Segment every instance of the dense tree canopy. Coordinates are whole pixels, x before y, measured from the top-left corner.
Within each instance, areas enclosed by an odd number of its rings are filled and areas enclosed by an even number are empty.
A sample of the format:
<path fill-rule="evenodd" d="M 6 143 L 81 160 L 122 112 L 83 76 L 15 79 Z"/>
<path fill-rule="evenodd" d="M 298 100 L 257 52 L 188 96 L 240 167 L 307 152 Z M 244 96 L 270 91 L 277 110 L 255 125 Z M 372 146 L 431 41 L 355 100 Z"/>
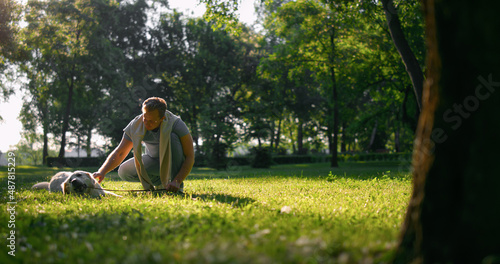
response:
<path fill-rule="evenodd" d="M 419 106 L 407 68 L 394 44 L 382 3 L 366 2 L 301 0 L 297 1 L 264 1 L 257 6 L 261 27 L 258 33 L 245 25 L 188 17 L 176 11 L 162 11 L 163 2 L 90 0 L 66 0 L 62 1 L 30 1 L 19 8 L 24 12 L 25 26 L 15 36 L 14 41 L 27 56 L 21 59 L 19 68 L 28 78 L 24 88 L 28 93 L 22 113 L 26 131 L 41 132 L 47 155 L 51 137 L 55 139 L 61 158 L 68 143 L 89 149 L 96 146 L 95 135 L 101 135 L 109 140 L 108 149 L 120 141 L 123 129 L 132 117 L 140 113 L 140 103 L 149 96 L 161 96 L 167 100 L 169 109 L 183 118 L 191 130 L 199 157 L 222 157 L 251 146 L 266 147 L 277 153 L 330 153 L 332 166 L 337 166 L 337 152 L 382 151 L 411 151 Z M 400 28 L 417 62 L 422 63 L 424 54 L 422 18 L 418 1 L 395 1 L 391 13 L 398 14 Z M 230 6 L 217 6 L 211 13 L 232 13 Z M 217 0 L 208 4 L 218 5 Z"/>

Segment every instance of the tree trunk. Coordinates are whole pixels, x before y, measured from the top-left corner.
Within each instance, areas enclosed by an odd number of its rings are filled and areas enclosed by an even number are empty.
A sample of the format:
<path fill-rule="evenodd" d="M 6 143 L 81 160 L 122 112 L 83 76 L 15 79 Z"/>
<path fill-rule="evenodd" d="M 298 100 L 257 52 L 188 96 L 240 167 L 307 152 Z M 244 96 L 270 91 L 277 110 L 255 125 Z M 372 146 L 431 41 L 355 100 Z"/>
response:
<path fill-rule="evenodd" d="M 193 99 L 191 100 L 192 104 L 190 107 L 191 111 L 191 116 L 189 119 L 190 122 L 189 123 L 190 127 L 189 127 L 195 146 L 195 153 L 201 153 L 201 148 L 198 141 L 199 139 L 199 135 L 196 122 L 197 118 L 197 113 L 196 104 L 194 100 Z"/>
<path fill-rule="evenodd" d="M 68 85 L 68 98 L 65 111 L 63 118 L 62 130 L 61 143 L 60 149 L 58 157 L 60 164 L 65 164 L 64 160 L 65 153 L 66 137 L 66 133 L 69 129 L 69 119 L 70 115 L 74 89 L 75 82 L 75 78 L 76 60 L 75 62 L 76 54 L 73 57 L 73 63 L 72 68 L 70 72 L 69 78 L 70 78 Z M 77 29 L 76 32 L 76 43 L 79 43 L 79 39 L 81 31 Z"/>
<path fill-rule="evenodd" d="M 92 130 L 90 127 L 87 132 L 86 149 L 88 159 L 89 157 L 90 159 L 92 152 L 91 154 L 92 150 L 91 144 L 92 134 Z"/>
<path fill-rule="evenodd" d="M 500 9 L 500 1 L 444 1 L 424 0 L 426 20 L 428 51 L 427 66 L 428 72 L 423 94 L 423 110 L 419 120 L 413 156 L 414 176 L 413 193 L 408 207 L 394 263 L 497 263 L 500 259 L 500 196 L 498 192 L 500 181 L 498 174 L 498 156 L 500 128 L 500 93 L 496 92 L 500 87 L 500 50 L 497 46 L 500 41 L 500 21 L 496 12 Z"/>
<path fill-rule="evenodd" d="M 43 147 L 42 160 L 42 164 L 45 165 L 49 165 L 47 164 L 48 150 L 48 132 L 47 125 L 43 125 Z M 44 120 L 43 122 L 45 122 Z"/>
<path fill-rule="evenodd" d="M 283 118 L 281 114 L 278 124 L 278 128 L 275 141 L 275 147 L 276 151 L 279 151 L 279 146 L 281 134 L 281 128 L 282 120 Z"/>
<path fill-rule="evenodd" d="M 293 152 L 292 153 L 296 154 L 297 152 L 297 150 L 294 138 L 293 137 L 293 130 L 291 129 L 289 130 L 290 136 L 290 137 L 292 144 L 292 148 Z"/>
<path fill-rule="evenodd" d="M 369 144 L 367 148 L 368 151 L 370 151 L 374 150 L 373 147 L 375 140 L 375 139 L 377 132 L 378 124 L 378 120 L 376 120 L 375 123 L 374 127 L 373 127 L 371 135 Z"/>
<path fill-rule="evenodd" d="M 394 149 L 395 147 L 395 152 L 401 152 L 400 141 L 400 128 L 399 121 L 397 120 L 395 121 L 394 142 L 395 144 Z"/>
<path fill-rule="evenodd" d="M 330 44 L 332 48 L 332 53 L 330 57 L 330 72 L 331 76 L 330 76 L 332 84 L 332 94 L 333 116 L 333 144 L 330 144 L 330 153 L 332 154 L 331 163 L 330 162 L 331 167 L 338 167 L 338 149 L 337 151 L 338 143 L 339 121 L 339 114 L 337 86 L 336 82 L 335 71 L 335 59 L 334 61 L 335 55 L 335 30 L 333 25 L 331 29 L 330 40 Z"/>
<path fill-rule="evenodd" d="M 422 107 L 422 91 L 424 79 L 422 70 L 404 35 L 398 15 L 396 9 L 394 5 L 393 0 L 382 0 L 383 7 L 387 21 L 388 26 L 392 40 L 402 59 L 411 80 L 417 100 L 419 111 Z"/>
<path fill-rule="evenodd" d="M 276 126 L 274 120 L 271 121 L 270 136 L 270 150 L 273 150 L 274 148 L 275 132 Z"/>
<path fill-rule="evenodd" d="M 412 131 L 415 132 L 417 127 L 419 112 L 417 108 L 417 110 L 414 118 L 410 118 L 407 112 L 407 103 L 409 98 L 409 94 L 411 90 L 411 86 L 408 86 L 405 90 L 405 95 L 403 100 L 402 109 L 402 122 L 406 123 L 410 125 Z"/>
<path fill-rule="evenodd" d="M 297 137 L 297 142 L 298 154 L 301 155 L 306 154 L 304 153 L 303 142 L 303 123 L 302 119 L 299 118 L 298 126 Z"/>
<path fill-rule="evenodd" d="M 74 77 L 72 74 L 70 77 L 71 79 L 69 83 L 68 90 L 68 99 L 67 101 L 66 108 L 63 119 L 62 129 L 61 144 L 59 153 L 58 157 L 60 164 L 65 164 L 64 160 L 65 154 L 66 137 L 66 133 L 69 129 L 69 120 L 71 109 L 72 99 L 74 87 Z"/>
<path fill-rule="evenodd" d="M 347 136 L 345 130 L 346 130 L 345 123 L 344 121 L 342 124 L 342 133 L 341 148 L 340 146 L 341 152 L 345 153 L 347 150 Z"/>

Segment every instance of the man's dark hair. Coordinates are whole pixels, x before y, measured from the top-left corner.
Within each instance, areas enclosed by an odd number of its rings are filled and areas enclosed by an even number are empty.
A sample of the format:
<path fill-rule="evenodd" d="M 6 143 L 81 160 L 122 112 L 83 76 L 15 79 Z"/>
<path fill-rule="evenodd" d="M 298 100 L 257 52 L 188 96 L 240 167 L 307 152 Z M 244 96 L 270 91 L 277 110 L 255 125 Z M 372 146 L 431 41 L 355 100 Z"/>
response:
<path fill-rule="evenodd" d="M 167 106 L 165 100 L 161 98 L 157 97 L 150 97 L 143 102 L 143 107 L 142 105 L 143 110 L 150 112 L 151 111 L 158 110 L 159 116 L 161 118 L 163 118 L 165 116 L 165 112 L 167 108 Z"/>

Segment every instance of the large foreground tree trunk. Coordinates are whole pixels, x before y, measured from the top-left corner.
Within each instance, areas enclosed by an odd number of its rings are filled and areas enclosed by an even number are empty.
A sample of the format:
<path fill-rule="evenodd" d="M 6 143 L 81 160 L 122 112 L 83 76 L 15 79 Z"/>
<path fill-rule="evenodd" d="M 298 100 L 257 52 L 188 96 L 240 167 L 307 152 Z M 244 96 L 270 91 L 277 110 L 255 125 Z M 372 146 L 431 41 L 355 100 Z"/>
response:
<path fill-rule="evenodd" d="M 499 1 L 425 0 L 428 53 L 428 71 L 423 93 L 423 109 L 419 122 L 413 158 L 414 174 L 414 189 L 403 227 L 401 240 L 395 259 L 395 263 L 498 263 L 500 259 L 500 165 L 498 152 L 500 148 L 500 84 L 500 21 L 498 17 Z"/>

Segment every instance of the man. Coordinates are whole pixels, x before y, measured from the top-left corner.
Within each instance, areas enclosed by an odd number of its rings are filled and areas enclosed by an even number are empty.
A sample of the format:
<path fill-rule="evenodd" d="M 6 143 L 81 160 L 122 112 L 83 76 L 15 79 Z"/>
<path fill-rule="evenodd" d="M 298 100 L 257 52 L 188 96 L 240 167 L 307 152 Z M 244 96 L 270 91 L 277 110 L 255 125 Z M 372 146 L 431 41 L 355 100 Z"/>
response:
<path fill-rule="evenodd" d="M 155 96 L 143 101 L 142 114 L 137 116 L 125 127 L 123 137 L 119 145 L 108 157 L 100 169 L 92 175 L 101 183 L 107 174 L 119 165 L 118 174 L 121 179 L 128 181 L 141 182 L 145 190 L 164 189 L 171 192 L 183 192 L 183 182 L 190 172 L 194 163 L 194 155 L 193 140 L 185 123 L 179 118 L 166 109 L 166 101 Z M 134 157 L 121 164 L 125 158 L 133 148 Z M 142 154 L 142 143 L 145 143 L 145 154 Z"/>

